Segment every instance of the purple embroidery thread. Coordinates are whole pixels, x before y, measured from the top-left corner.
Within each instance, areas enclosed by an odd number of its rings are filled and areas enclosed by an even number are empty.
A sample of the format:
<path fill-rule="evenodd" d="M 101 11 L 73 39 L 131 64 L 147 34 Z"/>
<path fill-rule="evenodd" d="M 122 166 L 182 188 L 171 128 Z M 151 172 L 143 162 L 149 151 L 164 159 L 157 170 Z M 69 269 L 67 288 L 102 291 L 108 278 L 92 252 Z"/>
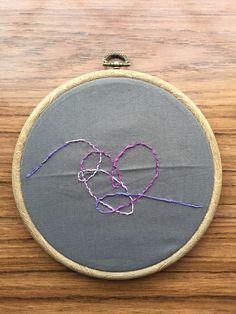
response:
<path fill-rule="evenodd" d="M 159 176 L 159 162 L 157 154 L 153 148 L 146 144 L 141 142 L 133 144 L 128 144 L 114 159 L 106 152 L 98 148 L 90 142 L 84 139 L 74 139 L 66 142 L 58 147 L 48 154 L 42 162 L 30 172 L 26 176 L 26 178 L 30 178 L 40 170 L 43 166 L 46 163 L 58 152 L 71 144 L 84 143 L 88 145 L 91 150 L 80 162 L 80 169 L 78 173 L 78 181 L 84 183 L 91 197 L 95 198 L 96 210 L 101 213 L 108 214 L 115 213 L 129 215 L 134 212 L 134 206 L 137 201 L 142 198 L 145 198 L 153 200 L 166 202 L 194 208 L 201 208 L 203 206 L 170 199 L 146 195 L 146 193 L 152 186 Z M 131 150 L 139 146 L 140 146 L 150 151 L 155 163 L 155 174 L 141 193 L 129 193 L 128 188 L 123 181 L 118 166 L 119 160 L 125 155 L 127 151 Z M 91 189 L 88 183 L 98 172 L 100 172 L 108 176 L 111 180 L 112 189 L 122 188 L 125 192 L 108 193 L 101 197 L 97 197 Z M 128 203 L 114 207 L 103 201 L 107 198 L 115 197 L 116 196 L 122 196 L 129 199 Z M 91 169 L 85 168 L 85 164 L 91 155 L 98 155 L 98 161 L 95 168 Z M 107 171 L 101 168 L 103 158 L 107 158 L 111 163 L 111 172 Z M 107 210 L 101 209 L 100 204 L 107 208 Z M 91 174 L 86 179 L 85 173 Z M 129 208 L 129 210 L 125 209 Z"/>

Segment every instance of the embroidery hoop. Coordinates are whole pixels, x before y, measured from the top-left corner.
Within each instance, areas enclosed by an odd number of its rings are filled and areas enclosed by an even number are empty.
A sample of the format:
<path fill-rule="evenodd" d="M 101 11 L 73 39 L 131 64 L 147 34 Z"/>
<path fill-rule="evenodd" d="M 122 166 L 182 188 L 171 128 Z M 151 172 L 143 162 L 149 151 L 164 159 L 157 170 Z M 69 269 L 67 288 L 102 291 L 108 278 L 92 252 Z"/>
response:
<path fill-rule="evenodd" d="M 49 254 L 64 265 L 78 272 L 94 277 L 106 279 L 118 279 L 120 280 L 140 277 L 154 273 L 174 263 L 188 252 L 198 241 L 203 235 L 207 229 L 215 213 L 216 208 L 218 204 L 221 191 L 222 179 L 222 170 L 220 154 L 215 137 L 208 122 L 196 105 L 184 94 L 172 85 L 156 77 L 144 73 L 127 70 L 116 70 L 111 69 L 88 73 L 73 79 L 60 86 L 53 91 L 41 101 L 31 114 L 23 127 L 16 145 L 13 159 L 12 172 L 12 178 L 13 192 L 18 209 L 23 220 L 33 237 L 44 249 Z M 29 134 L 34 124 L 42 113 L 48 108 L 52 102 L 68 91 L 75 87 L 88 82 L 102 78 L 111 78 L 118 77 L 140 80 L 151 84 L 161 88 L 169 93 L 179 100 L 194 116 L 199 123 L 203 130 L 209 143 L 213 158 L 214 174 L 214 180 L 212 196 L 208 209 L 204 218 L 196 231 L 186 244 L 169 257 L 154 265 L 141 269 L 132 271 L 116 272 L 101 271 L 81 265 L 71 260 L 63 255 L 50 245 L 38 230 L 32 221 L 25 205 L 21 189 L 20 168 L 23 150 Z M 116 68 L 120 68 L 127 60 L 123 57 L 121 62 L 108 63 L 107 65 Z M 118 58 L 121 56 L 115 54 Z"/>

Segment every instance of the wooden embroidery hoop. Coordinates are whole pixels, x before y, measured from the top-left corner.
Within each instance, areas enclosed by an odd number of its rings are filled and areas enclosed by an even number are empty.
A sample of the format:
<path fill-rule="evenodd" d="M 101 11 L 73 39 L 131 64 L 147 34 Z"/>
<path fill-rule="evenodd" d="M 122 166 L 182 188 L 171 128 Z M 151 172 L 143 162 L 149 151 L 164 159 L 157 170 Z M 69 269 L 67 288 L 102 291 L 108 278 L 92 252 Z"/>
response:
<path fill-rule="evenodd" d="M 189 98 L 176 88 L 170 84 L 156 77 L 144 73 L 127 70 L 117 70 L 111 69 L 109 70 L 97 71 L 80 76 L 69 81 L 57 88 L 53 91 L 41 101 L 28 118 L 19 136 L 14 153 L 12 169 L 12 179 L 13 191 L 16 203 L 21 216 L 25 224 L 36 241 L 53 257 L 58 261 L 75 271 L 94 277 L 106 279 L 111 279 L 122 280 L 140 277 L 159 271 L 175 262 L 187 253 L 197 242 L 203 235 L 208 227 L 213 217 L 218 204 L 221 191 L 222 179 L 222 170 L 220 154 L 216 140 L 209 124 L 201 112 L 193 102 Z M 102 78 L 108 78 L 110 77 L 120 77 L 141 80 L 159 87 L 176 97 L 194 116 L 201 126 L 205 133 L 207 139 L 209 143 L 213 158 L 214 174 L 214 182 L 212 195 L 208 209 L 204 218 L 198 228 L 189 241 L 171 256 L 154 265 L 138 270 L 123 272 L 112 272 L 102 271 L 83 266 L 67 258 L 50 245 L 37 229 L 30 217 L 24 202 L 21 187 L 20 172 L 20 168 L 23 150 L 29 134 L 33 126 L 43 111 L 45 111 L 51 103 L 68 91 L 75 87 L 84 83 Z M 117 67 L 118 63 L 115 63 L 115 68 L 119 68 L 122 64 Z"/>

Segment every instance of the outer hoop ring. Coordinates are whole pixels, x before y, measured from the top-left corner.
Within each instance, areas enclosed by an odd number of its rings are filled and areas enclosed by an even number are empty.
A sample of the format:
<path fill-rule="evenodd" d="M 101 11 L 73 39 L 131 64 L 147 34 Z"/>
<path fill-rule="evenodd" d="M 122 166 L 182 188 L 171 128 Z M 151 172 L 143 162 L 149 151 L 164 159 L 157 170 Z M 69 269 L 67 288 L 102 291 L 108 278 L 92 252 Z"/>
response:
<path fill-rule="evenodd" d="M 216 208 L 218 204 L 221 191 L 222 181 L 222 170 L 220 154 L 216 140 L 212 130 L 205 117 L 193 102 L 189 98 L 176 88 L 170 84 L 158 78 L 144 73 L 126 70 L 104 70 L 89 73 L 73 79 L 60 86 L 53 91 L 41 101 L 28 118 L 21 132 L 17 142 L 14 154 L 12 168 L 12 181 L 13 191 L 17 207 L 24 222 L 33 237 L 44 249 L 49 254 L 64 265 L 78 272 L 94 277 L 106 279 L 111 279 L 122 280 L 140 277 L 154 273 L 172 264 L 186 254 L 198 241 L 203 235 L 207 229 L 215 213 Z M 93 269 L 79 264 L 69 259 L 57 251 L 54 247 L 50 245 L 37 229 L 31 219 L 25 206 L 21 188 L 20 173 L 20 168 L 23 149 L 29 133 L 34 124 L 42 112 L 47 109 L 54 100 L 72 88 L 84 83 L 94 80 L 109 77 L 123 77 L 133 79 L 141 80 L 159 87 L 163 89 L 175 97 L 192 113 L 203 129 L 210 146 L 213 158 L 214 170 L 214 182 L 211 200 L 205 216 L 200 225 L 189 241 L 176 252 L 169 257 L 154 265 L 138 270 L 123 272 L 109 272 Z"/>

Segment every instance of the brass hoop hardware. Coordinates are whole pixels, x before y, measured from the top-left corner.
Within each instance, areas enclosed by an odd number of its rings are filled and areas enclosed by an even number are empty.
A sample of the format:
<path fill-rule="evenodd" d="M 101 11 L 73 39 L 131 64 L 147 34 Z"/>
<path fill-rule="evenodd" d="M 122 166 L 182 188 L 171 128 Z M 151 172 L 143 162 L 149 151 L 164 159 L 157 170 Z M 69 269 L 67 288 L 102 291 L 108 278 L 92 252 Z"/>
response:
<path fill-rule="evenodd" d="M 126 67 L 130 66 L 130 64 L 129 60 L 127 56 L 119 52 L 113 52 L 106 54 L 103 59 L 103 65 L 105 66 L 109 66 L 115 68 L 113 69 L 118 69 L 122 67 Z"/>

